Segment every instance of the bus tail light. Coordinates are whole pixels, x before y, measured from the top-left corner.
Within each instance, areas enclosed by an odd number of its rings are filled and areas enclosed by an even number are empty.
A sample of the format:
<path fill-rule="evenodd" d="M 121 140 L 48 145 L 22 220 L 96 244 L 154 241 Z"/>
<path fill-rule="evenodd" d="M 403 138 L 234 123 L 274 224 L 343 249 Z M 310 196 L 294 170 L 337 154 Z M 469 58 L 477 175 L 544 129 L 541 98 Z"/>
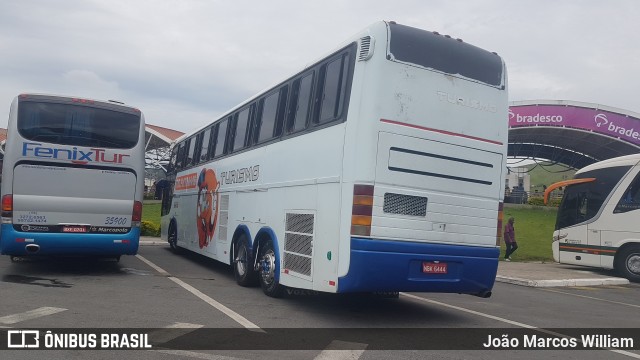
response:
<path fill-rule="evenodd" d="M 503 209 L 504 205 L 503 202 L 499 202 L 498 214 L 497 225 L 496 242 L 496 246 L 500 246 L 501 244 L 502 233 L 503 219 Z"/>
<path fill-rule="evenodd" d="M 13 205 L 13 199 L 12 194 L 8 194 L 3 196 L 1 201 L 2 203 L 2 217 L 8 217 L 8 218 L 12 217 Z"/>
<path fill-rule="evenodd" d="M 374 186 L 372 185 L 358 185 L 354 185 L 351 225 L 351 235 L 362 236 L 370 236 L 371 232 L 373 202 Z"/>
<path fill-rule="evenodd" d="M 140 227 L 141 223 L 142 214 L 142 210 L 143 206 L 142 207 L 142 202 L 138 201 L 135 201 L 133 206 L 131 227 Z"/>

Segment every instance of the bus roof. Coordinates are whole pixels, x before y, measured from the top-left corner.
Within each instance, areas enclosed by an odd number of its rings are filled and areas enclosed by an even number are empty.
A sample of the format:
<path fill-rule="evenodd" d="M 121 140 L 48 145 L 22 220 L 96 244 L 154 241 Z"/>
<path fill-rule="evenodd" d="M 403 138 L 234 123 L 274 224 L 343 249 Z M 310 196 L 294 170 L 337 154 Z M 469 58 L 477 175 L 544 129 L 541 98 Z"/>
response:
<path fill-rule="evenodd" d="M 640 162 L 640 154 L 631 154 L 633 155 L 628 155 L 609 159 L 598 162 L 585 167 L 577 171 L 576 174 L 584 173 L 585 172 L 603 168 L 622 166 L 633 166 Z"/>

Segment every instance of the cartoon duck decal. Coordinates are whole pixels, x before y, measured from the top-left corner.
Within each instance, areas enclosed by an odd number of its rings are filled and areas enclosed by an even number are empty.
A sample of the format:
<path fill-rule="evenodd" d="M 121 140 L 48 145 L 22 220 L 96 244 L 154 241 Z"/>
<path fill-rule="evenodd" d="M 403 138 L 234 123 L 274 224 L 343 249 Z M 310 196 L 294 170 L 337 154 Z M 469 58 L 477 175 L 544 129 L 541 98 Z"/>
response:
<path fill-rule="evenodd" d="M 213 241 L 218 217 L 218 192 L 220 184 L 214 171 L 210 169 L 203 169 L 199 176 L 197 184 L 198 188 L 197 211 L 197 226 L 199 242 L 199 246 L 201 249 L 207 246 Z"/>

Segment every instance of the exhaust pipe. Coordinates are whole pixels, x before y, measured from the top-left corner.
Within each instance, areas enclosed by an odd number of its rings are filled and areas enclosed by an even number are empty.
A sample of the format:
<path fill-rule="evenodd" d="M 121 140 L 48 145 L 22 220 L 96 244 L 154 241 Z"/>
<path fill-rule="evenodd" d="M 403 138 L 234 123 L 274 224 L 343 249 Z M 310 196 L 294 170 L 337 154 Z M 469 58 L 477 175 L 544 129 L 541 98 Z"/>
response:
<path fill-rule="evenodd" d="M 25 246 L 25 249 L 28 253 L 33 254 L 37 253 L 40 249 L 40 246 L 36 244 L 29 244 Z"/>

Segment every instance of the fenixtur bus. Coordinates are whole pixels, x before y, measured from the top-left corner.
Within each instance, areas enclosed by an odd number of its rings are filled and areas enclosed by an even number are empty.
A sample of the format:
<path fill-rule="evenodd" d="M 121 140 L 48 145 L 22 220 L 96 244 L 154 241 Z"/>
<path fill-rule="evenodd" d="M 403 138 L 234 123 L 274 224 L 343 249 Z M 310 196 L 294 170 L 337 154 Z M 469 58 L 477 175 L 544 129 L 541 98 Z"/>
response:
<path fill-rule="evenodd" d="M 42 255 L 95 255 L 119 258 L 122 254 L 136 254 L 139 242 L 144 176 L 144 118 L 140 110 L 117 103 L 50 95 L 22 94 L 15 98 L 10 109 L 2 176 L 2 232 L 0 238 L 0 253 L 13 256 Z"/>

